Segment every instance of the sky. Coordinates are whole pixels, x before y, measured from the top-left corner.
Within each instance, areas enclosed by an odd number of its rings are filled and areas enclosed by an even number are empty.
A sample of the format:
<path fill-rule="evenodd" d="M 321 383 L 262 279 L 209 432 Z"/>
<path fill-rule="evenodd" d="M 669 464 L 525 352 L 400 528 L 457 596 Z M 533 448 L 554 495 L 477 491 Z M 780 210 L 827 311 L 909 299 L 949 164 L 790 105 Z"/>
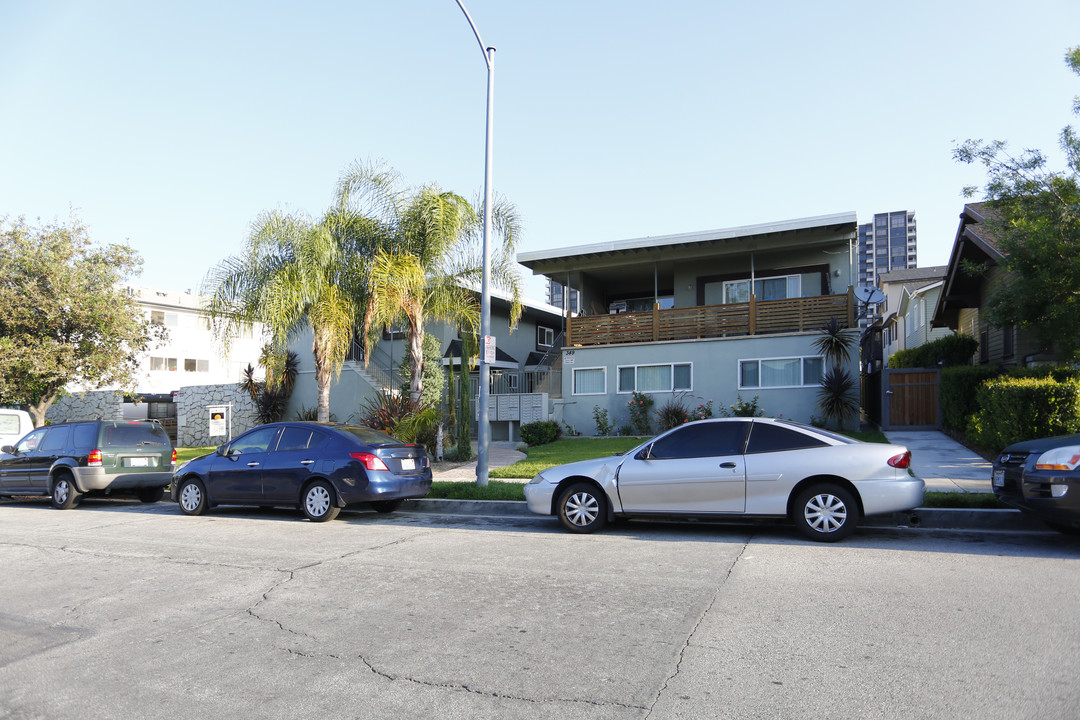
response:
<path fill-rule="evenodd" d="M 946 265 L 963 204 L 962 187 L 985 182 L 983 169 L 954 162 L 951 151 L 966 138 L 1005 139 L 1011 151 L 1042 148 L 1055 168 L 1065 168 L 1057 144 L 1080 87 L 1063 60 L 1066 49 L 1080 44 L 1080 3 L 1075 0 L 907 0 L 903 3 L 695 0 L 551 0 L 541 3 L 465 0 L 485 44 L 495 47 L 494 189 L 517 205 L 523 220 L 521 252 L 714 229 L 852 211 L 865 223 L 876 213 L 910 209 L 917 214 L 919 266 Z M 483 188 L 487 73 L 482 51 L 455 0 L 335 1 L 0 0 L 0 216 L 65 222 L 73 211 L 88 226 L 95 243 L 130 243 L 145 259 L 136 283 L 167 290 L 196 292 L 209 267 L 241 250 L 252 220 L 263 210 L 280 209 L 317 217 L 328 207 L 336 180 L 352 161 L 386 162 L 415 187 L 431 183 L 473 199 Z M 529 297 L 542 300 L 544 284 L 525 272 Z"/>

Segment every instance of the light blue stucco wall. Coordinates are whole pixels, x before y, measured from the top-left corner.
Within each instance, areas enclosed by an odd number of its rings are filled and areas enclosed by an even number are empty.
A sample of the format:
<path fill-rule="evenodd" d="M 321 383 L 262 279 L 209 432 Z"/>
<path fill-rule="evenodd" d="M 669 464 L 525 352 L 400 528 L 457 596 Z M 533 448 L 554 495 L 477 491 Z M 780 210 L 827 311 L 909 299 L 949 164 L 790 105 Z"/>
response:
<path fill-rule="evenodd" d="M 691 409 L 709 400 L 713 400 L 714 416 L 719 416 L 719 408 L 734 404 L 740 395 L 745 402 L 758 396 L 759 405 L 767 416 L 786 418 L 801 422 L 810 422 L 812 416 L 822 414 L 817 407 L 818 385 L 790 388 L 739 388 L 739 360 L 820 356 L 811 343 L 821 335 L 817 332 L 672 342 L 581 347 L 564 350 L 563 373 L 563 399 L 553 401 L 556 420 L 573 426 L 584 435 L 597 434 L 593 413 L 595 405 L 607 410 L 609 419 L 618 427 L 629 422 L 628 403 L 632 394 L 617 393 L 617 376 L 619 366 L 661 363 L 692 363 L 692 389 L 685 392 L 651 392 L 657 409 L 679 395 L 685 407 Z M 574 368 L 605 368 L 606 393 L 574 395 Z M 847 367 L 848 372 L 856 381 L 855 393 L 858 398 L 858 364 L 856 350 Z"/>

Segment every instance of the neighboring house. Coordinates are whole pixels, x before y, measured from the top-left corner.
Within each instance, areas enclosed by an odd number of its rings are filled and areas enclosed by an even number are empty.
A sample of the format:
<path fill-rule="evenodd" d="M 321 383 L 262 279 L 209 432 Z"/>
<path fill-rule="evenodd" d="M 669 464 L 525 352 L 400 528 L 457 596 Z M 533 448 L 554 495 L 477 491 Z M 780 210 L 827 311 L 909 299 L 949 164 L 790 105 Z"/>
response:
<path fill-rule="evenodd" d="M 490 367 L 492 440 L 513 440 L 519 437 L 518 426 L 524 421 L 548 419 L 550 398 L 559 394 L 562 387 L 557 370 L 552 367 L 559 358 L 565 321 L 558 309 L 543 303 L 522 300 L 522 315 L 513 331 L 510 326 L 510 297 L 494 289 L 491 293 L 491 333 L 496 339 L 496 360 Z M 407 359 L 408 339 L 403 328 L 384 329 L 381 340 L 371 349 L 369 363 L 365 366 L 360 343 L 355 340 L 339 377 L 332 381 L 329 410 L 338 421 L 357 420 L 363 412 L 363 406 L 384 391 L 399 391 L 407 381 L 401 376 L 402 364 Z M 287 413 L 288 417 L 317 408 L 317 391 L 311 347 L 312 337 L 309 330 L 290 346 L 299 358 L 299 373 Z M 460 372 L 462 348 L 461 332 L 442 323 L 427 323 L 424 332 L 440 339 L 443 368 Z M 505 397 L 500 410 L 496 396 L 520 396 L 534 395 L 528 413 Z M 474 364 L 470 369 L 472 407 L 475 413 L 479 373 Z M 474 414 L 472 431 L 476 434 L 476 419 Z"/>
<path fill-rule="evenodd" d="M 1005 257 L 992 230 L 986 224 L 990 211 L 984 203 L 968 203 L 963 208 L 943 287 L 932 318 L 932 325 L 975 337 L 979 342 L 979 347 L 973 359 L 973 364 L 1012 365 L 1025 366 L 1052 359 L 1052 355 L 1040 343 L 1034 332 L 1022 330 L 1012 327 L 998 328 L 990 326 L 986 319 L 987 304 L 993 286 L 1002 280 L 1002 264 Z M 979 266 L 984 272 L 973 274 L 967 270 Z"/>
<path fill-rule="evenodd" d="M 944 283 L 947 266 L 924 267 L 897 270 L 879 275 L 878 284 L 886 299 L 877 305 L 881 314 L 881 338 L 884 359 L 901 350 L 915 348 L 952 333 L 948 328 L 932 328 L 931 320 Z"/>
<path fill-rule="evenodd" d="M 161 345 L 151 348 L 139 358 L 134 395 L 119 399 L 112 393 L 113 388 L 68 388 L 72 395 L 51 407 L 47 416 L 52 421 L 90 417 L 115 417 L 114 405 L 119 404 L 122 419 L 155 419 L 163 424 L 175 441 L 184 436 L 177 397 L 182 389 L 200 388 L 199 398 L 228 398 L 241 379 L 241 372 L 249 363 L 256 367 L 265 340 L 261 326 L 248 327 L 232 342 L 228 355 L 212 333 L 209 318 L 201 310 L 202 297 L 188 293 L 127 285 L 126 293 L 135 299 L 146 319 L 167 329 L 167 338 Z M 204 425 L 205 418 L 193 408 L 190 422 Z M 211 386 L 229 386 L 222 392 L 201 390 Z M 193 433 L 199 436 L 206 433 L 201 431 Z"/>
<path fill-rule="evenodd" d="M 613 242 L 518 254 L 518 262 L 562 286 L 578 292 L 582 314 L 568 319 L 562 354 L 562 397 L 554 401 L 555 418 L 585 434 L 595 433 L 594 408 L 605 409 L 617 428 L 629 423 L 628 404 L 635 390 L 653 396 L 657 409 L 674 400 L 690 409 L 711 400 L 717 408 L 757 397 L 766 414 L 806 422 L 818 414 L 817 397 L 825 361 L 813 345 L 827 319 L 834 316 L 848 329 L 855 324 L 855 304 L 852 292 L 857 221 L 854 212 L 750 226 Z M 858 381 L 858 354 L 856 349 L 846 370 Z"/>

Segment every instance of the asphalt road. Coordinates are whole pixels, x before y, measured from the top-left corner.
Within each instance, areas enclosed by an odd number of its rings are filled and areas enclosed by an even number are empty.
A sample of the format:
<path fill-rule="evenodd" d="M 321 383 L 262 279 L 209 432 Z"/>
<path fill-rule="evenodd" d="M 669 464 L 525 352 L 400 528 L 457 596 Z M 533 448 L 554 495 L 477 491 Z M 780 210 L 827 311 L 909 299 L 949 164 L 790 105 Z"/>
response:
<path fill-rule="evenodd" d="M 1076 718 L 1080 704 L 1080 541 L 1051 533 L 951 533 L 922 530 L 866 530 L 837 546 L 809 543 L 784 526 L 624 523 L 589 537 L 563 533 L 552 520 L 412 514 L 345 513 L 331 524 L 310 524 L 292 512 L 221 508 L 199 519 L 182 516 L 171 504 L 89 501 L 75 511 L 54 511 L 41 501 L 2 501 L 0 513 L 0 719 L 168 718 L 961 718 Z"/>

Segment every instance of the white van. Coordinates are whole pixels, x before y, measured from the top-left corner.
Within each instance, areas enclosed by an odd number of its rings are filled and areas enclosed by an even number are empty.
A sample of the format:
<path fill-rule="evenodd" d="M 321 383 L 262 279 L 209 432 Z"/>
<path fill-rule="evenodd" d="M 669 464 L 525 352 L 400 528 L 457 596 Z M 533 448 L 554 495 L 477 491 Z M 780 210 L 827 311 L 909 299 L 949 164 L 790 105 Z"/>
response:
<path fill-rule="evenodd" d="M 15 445 L 18 440 L 35 428 L 28 412 L 21 410 L 4 408 L 0 408 L 0 447 L 11 445 Z"/>

